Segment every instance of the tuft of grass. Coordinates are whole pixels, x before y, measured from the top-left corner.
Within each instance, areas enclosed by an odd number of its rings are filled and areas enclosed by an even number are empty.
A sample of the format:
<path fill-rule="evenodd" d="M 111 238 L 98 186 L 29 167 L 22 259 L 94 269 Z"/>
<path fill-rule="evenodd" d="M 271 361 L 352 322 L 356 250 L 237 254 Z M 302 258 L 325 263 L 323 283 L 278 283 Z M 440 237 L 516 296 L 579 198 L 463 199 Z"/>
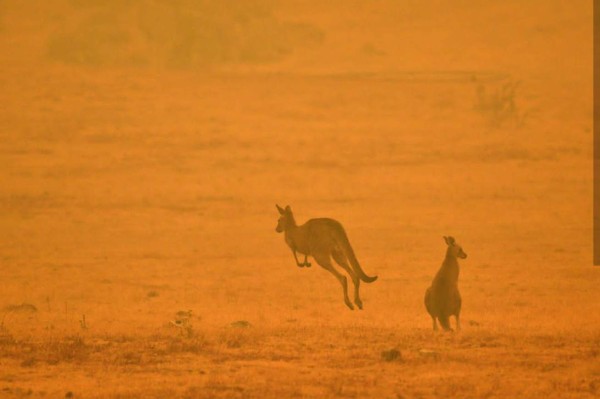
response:
<path fill-rule="evenodd" d="M 231 323 L 230 326 L 234 328 L 248 328 L 252 326 L 251 323 L 245 320 L 239 320 Z"/>
<path fill-rule="evenodd" d="M 44 343 L 40 349 L 49 364 L 57 364 L 61 362 L 82 362 L 88 359 L 91 351 L 91 347 L 85 343 L 83 338 L 79 336 L 72 336 L 64 339 L 51 341 Z"/>
<path fill-rule="evenodd" d="M 21 303 L 23 304 L 13 305 L 8 305 L 4 307 L 4 311 L 9 312 L 33 313 L 36 313 L 38 310 L 36 306 L 32 304 L 28 303 Z"/>
<path fill-rule="evenodd" d="M 181 310 L 175 313 L 175 319 L 170 322 L 170 325 L 178 328 L 182 335 L 186 336 L 190 338 L 194 336 L 194 330 L 192 322 L 192 310 L 187 310 L 185 311 Z"/>
<path fill-rule="evenodd" d="M 385 350 L 381 352 L 381 358 L 385 361 L 390 362 L 400 360 L 402 360 L 401 352 L 398 349 L 394 348 L 389 350 Z"/>
<path fill-rule="evenodd" d="M 20 364 L 21 367 L 33 367 L 37 363 L 37 359 L 34 357 L 27 357 L 27 358 L 23 360 Z"/>
<path fill-rule="evenodd" d="M 139 365 L 143 363 L 143 357 L 141 352 L 137 351 L 131 351 L 127 351 L 122 353 L 118 353 L 114 360 L 114 364 L 125 365 Z"/>
<path fill-rule="evenodd" d="M 203 334 L 196 333 L 192 336 L 185 337 L 181 336 L 175 337 L 168 341 L 166 346 L 165 353 L 168 354 L 189 353 L 192 354 L 206 354 L 210 347 L 210 343 Z"/>
<path fill-rule="evenodd" d="M 256 331 L 246 328 L 227 328 L 220 333 L 217 338 L 217 343 L 223 345 L 228 348 L 235 349 L 246 347 L 257 344 L 259 340 Z"/>

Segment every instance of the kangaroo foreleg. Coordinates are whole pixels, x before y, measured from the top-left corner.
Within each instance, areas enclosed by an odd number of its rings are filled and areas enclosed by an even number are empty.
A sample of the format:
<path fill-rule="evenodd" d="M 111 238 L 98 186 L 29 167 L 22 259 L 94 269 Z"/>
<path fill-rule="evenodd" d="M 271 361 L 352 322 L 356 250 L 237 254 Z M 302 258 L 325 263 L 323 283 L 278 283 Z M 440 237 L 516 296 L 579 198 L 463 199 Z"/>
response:
<path fill-rule="evenodd" d="M 296 251 L 292 249 L 293 254 L 297 265 L 299 267 L 310 267 L 311 265 L 312 264 L 307 261 L 307 255 L 305 255 L 305 259 L 304 259 L 303 263 L 300 263 L 298 259 Z"/>
<path fill-rule="evenodd" d="M 299 267 L 304 267 L 306 262 L 306 258 L 304 263 L 300 263 L 297 256 L 296 250 L 292 249 L 293 254 L 297 265 Z"/>

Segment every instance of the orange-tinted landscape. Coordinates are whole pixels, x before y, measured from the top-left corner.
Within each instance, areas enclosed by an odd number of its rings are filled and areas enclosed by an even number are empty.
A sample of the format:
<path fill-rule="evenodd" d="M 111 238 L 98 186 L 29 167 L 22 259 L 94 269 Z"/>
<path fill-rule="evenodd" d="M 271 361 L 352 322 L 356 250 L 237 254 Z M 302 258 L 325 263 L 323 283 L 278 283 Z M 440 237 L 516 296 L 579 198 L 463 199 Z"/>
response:
<path fill-rule="evenodd" d="M 600 267 L 592 266 L 592 3 L 588 1 L 281 1 L 30 1 L 3 0 L 0 9 L 0 398 L 592 398 L 600 396 Z M 298 268 L 282 235 L 275 233 L 278 215 L 275 204 L 291 206 L 299 223 L 318 216 L 340 220 L 366 273 L 380 278 L 360 288 L 365 310 L 346 309 L 339 282 L 314 262 L 312 268 Z M 461 262 L 462 332 L 434 332 L 422 299 L 445 255 L 444 235 L 454 235 L 469 256 Z"/>

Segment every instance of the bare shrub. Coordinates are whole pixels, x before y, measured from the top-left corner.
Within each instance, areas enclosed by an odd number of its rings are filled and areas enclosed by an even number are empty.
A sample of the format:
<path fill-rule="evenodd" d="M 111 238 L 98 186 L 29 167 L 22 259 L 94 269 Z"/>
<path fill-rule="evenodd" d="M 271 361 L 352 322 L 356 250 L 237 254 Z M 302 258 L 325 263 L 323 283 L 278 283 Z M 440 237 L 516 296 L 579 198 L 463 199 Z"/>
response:
<path fill-rule="evenodd" d="M 490 84 L 479 83 L 476 88 L 476 99 L 474 109 L 482 115 L 490 126 L 496 128 L 507 127 L 522 127 L 528 114 L 519 108 L 517 99 L 520 86 L 520 82 L 512 79 L 502 81 L 500 84 L 488 83 Z"/>

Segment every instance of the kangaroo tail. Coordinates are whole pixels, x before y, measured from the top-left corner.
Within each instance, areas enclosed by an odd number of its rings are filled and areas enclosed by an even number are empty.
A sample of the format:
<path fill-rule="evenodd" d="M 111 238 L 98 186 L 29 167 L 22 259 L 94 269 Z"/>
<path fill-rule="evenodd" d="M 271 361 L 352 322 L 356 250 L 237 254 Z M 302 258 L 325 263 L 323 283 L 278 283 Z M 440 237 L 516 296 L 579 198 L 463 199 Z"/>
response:
<path fill-rule="evenodd" d="M 431 288 L 428 288 L 426 291 L 424 299 L 424 303 L 428 313 L 433 317 L 434 317 L 434 314 L 432 301 L 431 294 Z"/>
<path fill-rule="evenodd" d="M 448 315 L 444 315 L 442 316 L 438 316 L 438 321 L 439 319 L 440 324 L 444 330 L 448 331 L 452 331 L 452 330 L 449 323 L 449 317 Z"/>
<path fill-rule="evenodd" d="M 348 259 L 353 269 L 361 280 L 367 283 L 373 282 L 377 280 L 378 276 L 369 276 L 364 272 L 359 263 L 343 227 L 340 224 L 340 235 L 339 233 L 342 248 Z"/>

